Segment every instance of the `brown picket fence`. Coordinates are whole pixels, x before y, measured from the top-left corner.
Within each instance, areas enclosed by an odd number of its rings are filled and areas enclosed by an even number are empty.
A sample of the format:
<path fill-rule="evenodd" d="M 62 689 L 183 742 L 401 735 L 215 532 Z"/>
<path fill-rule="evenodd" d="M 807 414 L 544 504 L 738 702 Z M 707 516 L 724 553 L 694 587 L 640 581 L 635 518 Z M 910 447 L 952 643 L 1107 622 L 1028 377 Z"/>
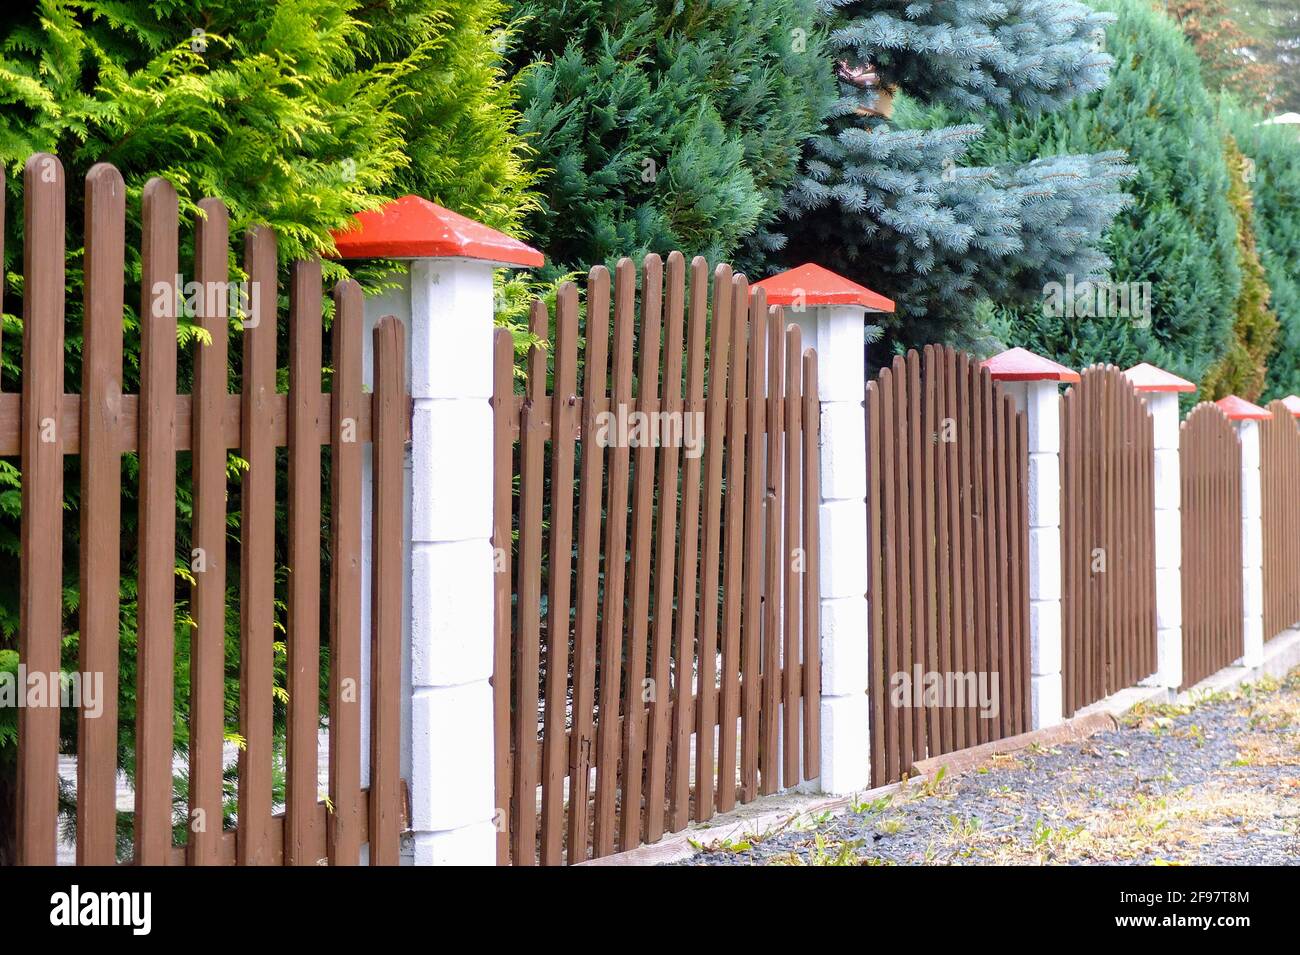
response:
<path fill-rule="evenodd" d="M 1243 649 L 1243 575 L 1241 481 L 1241 446 L 1234 427 L 1215 404 L 1206 402 L 1197 405 L 1182 422 L 1180 436 L 1183 689 L 1192 685 L 1240 659 Z"/>
<path fill-rule="evenodd" d="M 24 274 L 21 394 L 0 394 L 0 454 L 21 457 L 22 487 L 19 655 L 28 672 L 57 673 L 65 634 L 62 537 L 65 455 L 80 455 L 79 651 L 81 672 L 104 675 L 103 713 L 78 712 L 76 858 L 82 864 L 113 865 L 116 859 L 123 457 L 138 455 L 138 588 L 133 861 L 138 864 L 355 864 L 367 842 L 371 864 L 396 864 L 404 810 L 399 773 L 398 689 L 401 668 L 403 451 L 409 418 L 402 325 L 390 317 L 374 330 L 374 393 L 362 391 L 362 293 L 348 281 L 334 289 L 333 393 L 323 393 L 321 264 L 308 260 L 291 265 L 288 394 L 276 392 L 277 262 L 275 235 L 261 227 L 245 237 L 244 263 L 258 303 L 242 327 L 241 393 L 229 393 L 228 216 L 220 200 L 204 199 L 195 229 L 195 279 L 201 288 L 196 319 L 212 340 L 195 348 L 194 395 L 177 395 L 178 194 L 166 180 L 153 179 L 143 188 L 140 395 L 123 394 L 126 188 L 116 168 L 98 164 L 86 178 L 82 391 L 65 395 L 65 180 L 60 161 L 42 153 L 28 161 L 24 176 Z M 58 838 L 60 709 L 57 701 L 18 710 L 16 840 L 20 864 L 54 864 Z M 190 596 L 189 800 L 183 845 L 173 840 L 174 678 L 179 553 L 194 573 Z M 370 787 L 362 789 L 361 684 L 363 447 L 374 444 Z M 223 829 L 223 743 L 226 735 L 227 617 L 238 630 L 238 709 L 237 826 Z M 276 472 L 278 447 L 288 447 L 287 633 L 276 636 Z M 318 793 L 321 639 L 329 646 L 329 809 Z M 282 755 L 273 732 L 275 642 L 287 643 L 288 730 Z M 239 544 L 228 548 L 227 452 L 233 450 L 247 463 L 238 482 Z M 193 473 L 192 540 L 177 540 L 177 466 Z M 283 754 L 285 811 L 273 811 L 273 774 Z M 327 621 L 321 619 L 323 545 L 331 553 Z M 329 449 L 331 481 L 327 512 L 321 511 L 322 447 Z M 240 594 L 237 608 L 225 604 L 235 562 Z"/>
<path fill-rule="evenodd" d="M 1261 465 L 1261 489 L 1263 544 L 1264 634 L 1269 640 L 1300 622 L 1300 427 L 1284 402 L 1276 399 L 1267 406 L 1273 417 L 1259 422 Z"/>
<path fill-rule="evenodd" d="M 1156 670 L 1155 536 L 1154 521 L 1154 443 L 1152 418 L 1131 382 L 1114 366 L 1094 365 L 1081 372 L 1080 381 L 1066 392 L 1061 402 L 1062 600 L 1062 665 L 1063 715 L 1068 717 L 1089 704 L 1141 681 Z"/>
<path fill-rule="evenodd" d="M 516 865 L 575 863 L 647 842 L 819 774 L 818 427 L 816 355 L 745 280 L 722 264 L 710 275 L 703 258 L 690 263 L 674 252 L 666 262 L 651 254 L 638 275 L 633 261 L 620 261 L 614 279 L 611 337 L 609 273 L 597 266 L 587 279 L 585 345 L 579 388 L 579 297 L 572 282 L 559 289 L 553 323 L 541 302 L 533 305 L 532 330 L 551 347 L 530 349 L 526 390 L 516 395 L 511 335 L 499 330 L 496 344 L 494 540 L 497 556 L 495 698 L 497 805 L 503 809 L 497 860 Z M 661 425 L 681 421 L 675 440 L 648 440 L 608 429 L 636 413 L 659 413 Z M 692 420 L 703 443 L 682 441 Z"/>
<path fill-rule="evenodd" d="M 1026 421 L 1012 399 L 975 360 L 948 347 L 926 346 L 923 355 L 914 350 L 898 357 L 866 387 L 870 633 L 872 785 L 880 785 L 907 775 L 918 760 L 1024 732 L 1030 725 L 1030 667 Z M 917 706 L 917 679 L 931 673 L 964 695 L 929 705 L 923 691 Z M 998 679 L 999 702 L 994 714 L 981 712 L 977 681 Z"/>

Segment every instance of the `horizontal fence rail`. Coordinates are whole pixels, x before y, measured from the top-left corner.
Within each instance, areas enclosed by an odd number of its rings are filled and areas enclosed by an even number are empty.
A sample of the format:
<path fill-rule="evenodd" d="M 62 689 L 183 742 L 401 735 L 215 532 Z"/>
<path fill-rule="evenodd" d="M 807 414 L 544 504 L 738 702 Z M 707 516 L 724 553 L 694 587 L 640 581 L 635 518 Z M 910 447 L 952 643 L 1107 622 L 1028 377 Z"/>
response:
<path fill-rule="evenodd" d="M 1182 584 L 1183 688 L 1187 688 L 1241 658 L 1243 646 L 1242 472 L 1240 443 L 1233 425 L 1216 405 L 1207 402 L 1197 405 L 1181 424 L 1180 440 Z"/>
<path fill-rule="evenodd" d="M 898 357 L 867 386 L 868 521 L 870 578 L 871 766 L 874 786 L 900 779 L 921 759 L 1018 734 L 1028 729 L 1030 672 L 1026 421 L 1010 397 L 973 358 L 947 347 L 929 346 Z"/>
<path fill-rule="evenodd" d="M 1264 637 L 1269 640 L 1300 622 L 1300 426 L 1285 403 L 1276 399 L 1267 406 L 1273 417 L 1260 422 L 1264 608 Z"/>
<path fill-rule="evenodd" d="M 409 421 L 403 325 L 387 317 L 374 330 L 374 393 L 362 389 L 362 293 L 350 280 L 335 287 L 332 338 L 333 391 L 322 393 L 323 306 L 320 261 L 293 262 L 289 270 L 288 394 L 277 394 L 277 260 L 274 234 L 259 227 L 244 240 L 244 264 L 258 304 L 238 322 L 224 294 L 201 295 L 193 321 L 206 335 L 193 347 L 193 395 L 178 394 L 180 220 L 176 190 L 160 178 L 142 190 L 139 395 L 123 394 L 127 191 L 118 170 L 101 163 L 87 176 L 80 394 L 65 394 L 65 181 L 57 158 L 37 154 L 25 171 L 22 394 L 0 395 L 0 454 L 20 455 L 22 490 L 19 657 L 29 672 L 58 672 L 61 644 L 75 628 L 82 675 L 103 675 L 105 709 L 95 716 L 82 707 L 77 718 L 76 859 L 82 864 L 355 864 L 368 843 L 371 864 L 395 864 L 404 809 L 398 776 L 399 726 L 389 709 L 400 681 L 403 460 Z M 17 844 L 20 863 L 54 864 L 58 837 L 60 709 L 55 705 L 19 709 Z M 220 200 L 204 199 L 194 229 L 194 278 L 200 288 L 225 290 L 230 279 L 228 215 Z M 76 455 L 79 471 L 79 601 L 74 617 L 64 616 L 62 532 L 66 457 Z M 362 621 L 362 467 L 365 454 L 372 455 L 374 524 L 369 621 Z M 121 746 L 134 756 L 130 860 L 118 860 L 117 786 Z M 361 642 L 367 628 L 371 642 L 370 787 L 362 789 Z M 135 726 L 121 726 L 117 693 L 134 629 Z M 188 647 L 188 747 L 178 750 L 176 659 Z M 328 717 L 329 763 L 328 804 L 317 789 L 322 701 Z M 124 492 L 139 495 L 136 539 L 123 544 Z M 179 803 L 172 780 L 178 760 L 188 778 L 188 803 Z M 277 483 L 287 488 L 287 529 L 277 529 Z M 227 713 L 226 682 L 238 681 L 237 725 Z M 122 593 L 138 592 L 136 620 L 123 621 Z M 283 760 L 284 811 L 276 811 L 274 779 Z M 322 502 L 323 448 L 328 449 L 329 499 Z M 238 733 L 238 764 L 226 759 L 227 740 Z M 287 734 L 276 730 L 276 709 L 287 707 Z M 243 354 L 231 353 L 231 328 L 238 329 Z M 124 455 L 135 452 L 139 469 L 124 468 Z M 242 459 L 232 480 L 229 450 Z M 328 667 L 328 692 L 321 693 L 322 666 Z M 229 393 L 236 368 L 242 391 Z"/>
<path fill-rule="evenodd" d="M 820 678 L 817 562 L 818 414 L 815 354 L 747 282 L 722 264 L 710 275 L 702 258 L 689 265 L 675 252 L 666 261 L 648 255 L 639 276 L 631 260 L 620 262 L 613 281 L 601 266 L 592 270 L 586 288 L 585 352 L 579 365 L 579 299 L 571 282 L 558 291 L 554 324 L 541 302 L 532 309 L 532 331 L 550 345 L 530 349 L 524 394 L 516 394 L 511 335 L 498 330 L 496 346 L 494 544 L 497 553 L 495 678 L 496 772 L 501 828 L 497 861 L 519 865 L 574 863 L 629 848 L 818 775 Z"/>
<path fill-rule="evenodd" d="M 1156 578 L 1154 512 L 1154 440 L 1152 419 L 1138 393 L 1118 367 L 1096 365 L 1082 371 L 1080 381 L 1061 398 L 1062 550 L 1062 648 L 1063 714 L 1067 718 L 1085 706 L 1144 679 L 1156 671 Z"/>

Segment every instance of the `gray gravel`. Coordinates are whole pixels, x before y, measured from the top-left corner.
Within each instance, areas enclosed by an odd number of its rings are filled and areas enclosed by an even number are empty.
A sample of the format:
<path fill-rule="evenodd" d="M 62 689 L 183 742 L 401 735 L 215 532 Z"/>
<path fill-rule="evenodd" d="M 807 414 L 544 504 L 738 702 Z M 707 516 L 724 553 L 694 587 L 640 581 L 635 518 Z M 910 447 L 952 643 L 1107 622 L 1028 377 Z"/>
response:
<path fill-rule="evenodd" d="M 834 818 L 793 820 L 778 831 L 708 847 L 683 865 L 825 864 L 1157 864 L 1300 865 L 1300 669 L 1283 684 L 1262 683 L 1193 707 L 1139 707 L 1119 727 L 1083 741 L 1000 756 L 982 769 L 929 786 L 914 784 L 906 791 L 872 806 L 858 805 Z"/>

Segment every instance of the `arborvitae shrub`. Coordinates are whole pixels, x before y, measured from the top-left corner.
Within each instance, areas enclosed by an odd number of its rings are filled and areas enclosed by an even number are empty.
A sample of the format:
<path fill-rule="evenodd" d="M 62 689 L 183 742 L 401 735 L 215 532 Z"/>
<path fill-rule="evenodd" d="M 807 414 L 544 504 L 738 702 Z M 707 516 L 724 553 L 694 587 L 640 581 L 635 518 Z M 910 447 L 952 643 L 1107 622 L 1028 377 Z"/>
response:
<path fill-rule="evenodd" d="M 1251 184 L 1257 179 L 1255 163 L 1244 156 L 1231 135 L 1225 135 L 1224 146 L 1231 178 L 1229 197 L 1238 226 L 1237 249 L 1242 281 L 1235 305 L 1232 340 L 1226 353 L 1203 379 L 1200 398 L 1214 400 L 1233 393 L 1255 402 L 1264 390 L 1267 361 L 1273 350 L 1279 326 L 1277 316 L 1268 308 L 1271 294 L 1257 249 Z"/>
<path fill-rule="evenodd" d="M 677 249 L 751 269 L 780 239 L 768 233 L 784 192 L 796 174 L 802 144 L 820 125 L 833 96 L 832 64 L 823 56 L 823 38 L 815 27 L 815 0 L 575 0 L 563 3 L 517 0 L 512 4 L 513 64 L 520 73 L 520 99 L 524 125 L 541 177 L 542 209 L 526 221 L 557 270 L 585 268 L 620 257 Z"/>
<path fill-rule="evenodd" d="M 1112 281 L 1151 286 L 1151 319 L 1124 317 L 1063 318 L 1044 315 L 1041 306 L 997 309 L 991 328 L 1001 340 L 1052 356 L 1075 368 L 1102 361 L 1126 366 L 1145 360 L 1198 382 L 1228 348 L 1241 282 L 1237 248 L 1238 226 L 1229 197 L 1231 182 L 1213 95 L 1206 89 L 1196 55 L 1176 24 L 1142 0 L 1099 0 L 1097 7 L 1119 17 L 1107 31 L 1106 49 L 1116 61 L 1109 86 L 1050 116 L 1035 118 L 1020 115 L 991 125 L 977 152 L 987 162 L 1014 160 L 1049 151 L 1124 150 L 1139 172 L 1124 188 L 1134 199 L 1108 231 L 1104 248 L 1113 263 Z"/>

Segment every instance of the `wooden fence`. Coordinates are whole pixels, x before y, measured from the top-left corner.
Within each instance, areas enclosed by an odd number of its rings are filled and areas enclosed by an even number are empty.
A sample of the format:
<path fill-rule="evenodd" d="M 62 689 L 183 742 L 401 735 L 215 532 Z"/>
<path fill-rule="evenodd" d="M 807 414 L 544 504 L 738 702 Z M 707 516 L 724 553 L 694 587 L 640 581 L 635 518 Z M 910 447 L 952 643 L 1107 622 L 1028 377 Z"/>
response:
<path fill-rule="evenodd" d="M 1241 448 L 1234 427 L 1217 406 L 1208 402 L 1197 405 L 1182 423 L 1180 433 L 1183 689 L 1187 688 L 1237 660 L 1243 653 L 1243 599 L 1241 489 Z"/>
<path fill-rule="evenodd" d="M 1030 645 L 1028 603 L 1027 424 L 1012 400 L 973 359 L 948 347 L 926 346 L 923 357 L 915 351 L 899 357 L 866 387 L 868 490 L 872 781 L 875 786 L 901 778 L 921 759 L 1023 732 L 1029 728 Z M 993 715 L 981 710 L 976 691 L 981 680 L 997 680 L 1000 699 Z M 936 673 L 946 693 L 961 693 L 932 706 L 917 683 Z"/>
<path fill-rule="evenodd" d="M 117 169 L 100 164 L 87 175 L 81 393 L 64 394 L 65 182 L 58 159 L 37 154 L 25 166 L 22 394 L 0 394 L 0 455 L 21 455 L 22 499 L 19 654 L 29 672 L 57 673 L 65 634 L 62 537 L 65 455 L 80 455 L 80 670 L 104 678 L 104 711 L 78 713 L 76 861 L 102 865 L 116 862 L 123 456 L 137 454 L 139 505 L 135 755 L 134 861 L 139 864 L 277 864 L 356 863 L 367 841 L 371 864 L 396 864 L 401 823 L 398 705 L 401 651 L 403 450 L 409 419 L 402 325 L 387 318 L 374 331 L 374 394 L 362 391 L 362 298 L 359 286 L 346 281 L 334 289 L 333 393 L 323 393 L 321 265 L 315 260 L 291 265 L 288 394 L 276 393 L 277 263 L 275 236 L 264 227 L 247 235 L 243 258 L 259 304 L 242 330 L 241 394 L 228 392 L 228 216 L 218 199 L 203 200 L 194 254 L 200 323 L 212 341 L 195 349 L 194 395 L 177 395 L 178 195 L 166 180 L 153 179 L 143 188 L 140 395 L 123 395 L 126 189 Z M 52 705 L 19 709 L 17 756 L 18 861 L 53 865 L 58 837 L 60 708 Z M 273 812 L 273 774 L 280 755 L 273 725 L 276 611 L 276 448 L 287 447 L 287 646 L 287 725 L 284 813 Z M 176 602 L 190 588 L 189 801 L 183 846 L 173 842 Z M 370 787 L 361 787 L 362 457 L 370 440 L 374 459 Z M 238 624 L 239 735 L 237 828 L 222 828 L 227 617 Z M 318 794 L 321 639 L 329 642 L 329 811 Z M 177 540 L 177 452 L 188 452 L 193 481 L 191 541 Z M 227 452 L 233 449 L 248 463 L 237 486 L 239 543 L 228 548 Z M 322 537 L 322 446 L 330 450 L 329 539 Z M 321 621 L 323 544 L 331 554 L 327 620 Z M 227 607 L 228 560 L 238 565 L 239 606 Z M 178 583 L 178 555 L 193 571 L 193 586 Z"/>
<path fill-rule="evenodd" d="M 1156 636 L 1153 424 L 1141 398 L 1119 368 L 1098 365 L 1087 368 L 1061 399 L 1062 602 L 1062 645 L 1063 715 L 1069 717 L 1083 707 L 1142 680 L 1156 671 Z"/>
<path fill-rule="evenodd" d="M 634 847 L 766 793 L 818 776 L 820 687 L 817 529 L 819 420 L 815 354 L 743 278 L 718 265 L 711 284 L 704 259 L 692 262 L 688 289 L 684 258 L 675 252 L 666 263 L 653 254 L 644 260 L 639 297 L 636 266 L 624 259 L 614 276 L 611 342 L 609 274 L 599 266 L 588 277 L 582 387 L 578 387 L 579 300 L 571 282 L 558 293 L 553 335 L 545 306 L 534 305 L 531 328 L 552 347 L 531 349 L 525 394 L 515 394 L 512 338 L 498 331 L 495 398 L 496 752 L 498 806 L 505 808 L 497 858 L 516 865 L 573 863 Z M 659 412 L 662 429 L 622 434 L 619 423 Z"/>
<path fill-rule="evenodd" d="M 1300 622 L 1300 428 L 1285 402 L 1276 399 L 1267 406 L 1273 418 L 1260 421 L 1264 608 L 1264 639 L 1270 639 Z"/>

